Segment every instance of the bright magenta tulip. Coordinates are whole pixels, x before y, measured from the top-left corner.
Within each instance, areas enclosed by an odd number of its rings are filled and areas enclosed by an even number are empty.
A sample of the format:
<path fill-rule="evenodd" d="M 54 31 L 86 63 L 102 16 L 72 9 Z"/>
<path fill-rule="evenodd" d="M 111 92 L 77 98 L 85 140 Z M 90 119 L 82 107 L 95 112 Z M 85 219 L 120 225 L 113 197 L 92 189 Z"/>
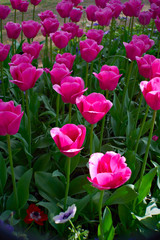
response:
<path fill-rule="evenodd" d="M 10 68 L 10 72 L 13 79 L 9 81 L 15 84 L 23 91 L 25 91 L 31 88 L 33 88 L 36 82 L 42 74 L 43 73 L 43 69 L 35 69 L 37 68 L 28 63 L 22 63 L 16 66 L 11 66 Z"/>
<path fill-rule="evenodd" d="M 10 49 L 10 45 L 3 45 L 1 42 L 0 45 L 0 62 L 4 61 L 7 57 L 9 53 Z"/>
<path fill-rule="evenodd" d="M 8 134 L 10 135 L 14 135 L 18 132 L 20 125 L 23 114 L 23 112 L 21 112 L 21 105 L 16 106 L 15 108 L 14 103 L 13 101 L 5 102 L 3 102 L 1 98 L 0 100 L 0 135 L 4 136 Z"/>
<path fill-rule="evenodd" d="M 91 124 L 94 124 L 101 120 L 108 111 L 109 111 L 113 104 L 102 95 L 103 94 L 97 93 L 91 93 L 90 95 L 86 96 L 82 95 L 82 96 L 77 98 L 76 100 L 76 104 L 78 108 L 82 115 L 85 119 L 87 121 Z"/>
<path fill-rule="evenodd" d="M 88 30 L 88 32 L 86 34 L 86 35 L 88 39 L 92 39 L 96 41 L 98 45 L 99 44 L 100 44 L 102 40 L 104 33 L 104 31 L 103 30 L 92 29 Z"/>
<path fill-rule="evenodd" d="M 86 9 L 87 19 L 90 21 L 95 22 L 96 21 L 96 17 L 95 13 L 98 9 L 98 7 L 94 5 L 89 5 Z"/>
<path fill-rule="evenodd" d="M 41 49 L 42 51 L 43 45 L 43 44 L 38 43 L 40 42 L 35 41 L 30 44 L 28 43 L 23 43 L 22 47 L 22 51 L 25 53 L 27 53 L 31 55 L 31 57 L 32 55 L 34 59 L 37 59 L 39 56 Z"/>
<path fill-rule="evenodd" d="M 53 65 L 53 69 L 49 72 L 51 76 L 51 81 L 53 85 L 56 84 L 60 85 L 60 84 L 63 79 L 64 78 L 68 76 L 70 76 L 71 72 L 69 70 L 66 66 L 67 65 L 63 64 L 56 63 Z"/>
<path fill-rule="evenodd" d="M 36 6 L 43 0 L 30 0 L 31 4 L 35 6 Z"/>
<path fill-rule="evenodd" d="M 50 34 L 50 36 L 56 47 L 61 48 L 59 49 L 65 48 L 68 44 L 68 43 L 72 36 L 72 34 L 65 31 L 57 31 L 57 32 Z"/>
<path fill-rule="evenodd" d="M 8 38 L 11 39 L 17 39 L 19 37 L 21 30 L 21 25 L 18 23 L 11 22 L 7 22 L 7 24 L 3 27 L 6 29 Z"/>
<path fill-rule="evenodd" d="M 30 39 L 31 38 L 37 37 L 36 36 L 38 33 L 41 27 L 41 24 L 37 22 L 32 20 L 27 20 L 29 21 L 23 21 L 22 24 L 22 29 L 25 36 Z"/>
<path fill-rule="evenodd" d="M 69 17 L 71 11 L 74 5 L 72 2 L 63 0 L 62 1 L 58 3 L 56 7 L 56 11 L 59 13 L 60 17 L 65 18 Z"/>
<path fill-rule="evenodd" d="M 152 75 L 152 64 L 156 58 L 156 57 L 152 55 L 147 54 L 145 55 L 143 56 L 145 57 L 136 57 L 136 60 L 138 65 L 139 73 L 145 78 L 151 79 Z"/>
<path fill-rule="evenodd" d="M 79 22 L 81 18 L 83 11 L 78 8 L 73 8 L 70 13 L 70 18 L 72 22 Z"/>
<path fill-rule="evenodd" d="M 72 22 L 68 22 L 70 23 L 64 23 L 62 27 L 61 28 L 62 30 L 72 34 L 71 39 L 73 39 L 76 35 L 79 28 L 79 26 Z"/>
<path fill-rule="evenodd" d="M 46 11 L 39 13 L 38 16 L 40 17 L 41 21 L 43 21 L 47 18 L 56 18 L 56 15 L 50 10 L 46 10 Z"/>
<path fill-rule="evenodd" d="M 140 84 L 140 88 L 145 99 L 148 105 L 154 110 L 160 110 L 160 77 L 156 77 L 152 79 L 148 82 L 149 81 L 142 81 Z"/>
<path fill-rule="evenodd" d="M 71 124 L 67 124 L 62 127 L 63 128 L 58 128 L 56 127 L 51 129 L 50 133 L 52 137 L 60 151 L 60 152 L 69 157 L 73 157 L 79 153 L 82 149 L 82 145 L 84 141 L 86 133 L 86 129 L 85 126 L 81 125 L 75 126 L 77 125 Z"/>
<path fill-rule="evenodd" d="M 24 53 L 25 54 L 20 55 L 22 54 L 17 54 L 13 55 L 12 60 L 11 58 L 11 63 L 9 63 L 9 66 L 16 66 L 22 63 L 31 63 L 33 59 L 33 58 L 30 54 Z"/>
<path fill-rule="evenodd" d="M 0 5 L 0 19 L 4 20 L 5 19 L 6 19 L 8 15 L 9 15 L 11 11 L 9 7 L 4 5 Z"/>
<path fill-rule="evenodd" d="M 92 154 L 89 160 L 89 170 L 91 178 L 87 178 L 92 184 L 92 186 L 99 189 L 100 190 L 105 190 L 117 188 L 123 184 L 128 181 L 131 176 L 131 171 L 130 169 L 125 162 L 126 161 L 125 157 L 124 157 L 117 153 L 109 151 L 104 154 L 102 153 L 96 153 Z"/>
<path fill-rule="evenodd" d="M 57 54 L 56 57 L 56 62 L 60 64 L 63 64 L 61 63 L 65 64 L 68 69 L 71 70 L 73 66 L 74 61 L 76 57 L 76 55 L 72 55 L 71 53 L 63 53 L 65 54 L 60 55 L 62 54 Z"/>

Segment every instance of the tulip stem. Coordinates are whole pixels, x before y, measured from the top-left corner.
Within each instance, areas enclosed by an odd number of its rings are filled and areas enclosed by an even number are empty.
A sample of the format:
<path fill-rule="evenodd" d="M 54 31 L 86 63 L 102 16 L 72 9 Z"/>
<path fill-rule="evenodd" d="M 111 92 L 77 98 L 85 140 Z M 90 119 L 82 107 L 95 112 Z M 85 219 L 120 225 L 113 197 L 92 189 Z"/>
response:
<path fill-rule="evenodd" d="M 14 39 L 12 39 L 12 55 L 14 55 Z"/>
<path fill-rule="evenodd" d="M 29 141 L 28 142 L 29 152 L 31 155 L 31 124 L 30 115 L 29 104 L 29 100 L 28 89 L 25 93 L 26 101 L 26 106 L 28 121 L 28 127 Z M 29 156 L 29 166 L 31 169 L 31 159 Z"/>
<path fill-rule="evenodd" d="M 141 92 L 140 100 L 137 113 L 135 123 L 135 128 L 137 125 L 137 123 L 139 116 L 140 111 L 143 98 L 143 94 Z"/>
<path fill-rule="evenodd" d="M 147 105 L 147 108 L 142 122 L 140 130 L 138 136 L 135 148 L 135 153 L 137 153 L 137 151 L 139 143 L 140 137 L 141 137 L 144 126 L 146 119 L 146 118 L 148 114 L 149 109 L 149 105 Z"/>
<path fill-rule="evenodd" d="M 87 89 L 88 85 L 88 75 L 89 63 L 87 61 L 86 68 L 86 73 L 85 86 Z"/>
<path fill-rule="evenodd" d="M 60 97 L 59 93 L 57 96 L 56 103 L 56 127 L 58 127 L 59 113 Z"/>
<path fill-rule="evenodd" d="M 16 12 L 17 12 L 15 8 L 14 15 L 14 23 L 16 23 Z"/>
<path fill-rule="evenodd" d="M 157 58 L 159 58 L 160 48 L 160 40 L 158 40 L 158 53 Z"/>
<path fill-rule="evenodd" d="M 105 120 L 106 115 L 105 114 L 102 120 L 101 131 L 100 139 L 99 150 L 100 152 L 101 150 L 101 149 L 103 137 L 104 132 Z M 110 91 L 106 90 L 106 99 L 108 99 L 108 96 L 109 92 Z"/>
<path fill-rule="evenodd" d="M 134 16 L 132 17 L 131 26 L 131 30 L 130 39 L 132 39 L 133 31 L 134 20 Z"/>
<path fill-rule="evenodd" d="M 50 37 L 50 60 L 52 65 L 52 58 L 53 60 L 52 51 L 52 39 Z"/>
<path fill-rule="evenodd" d="M 24 93 L 25 92 L 21 91 L 22 101 L 22 105 L 24 113 L 25 113 L 25 107 L 24 94 Z M 24 121 L 24 128 L 25 126 L 25 114 L 24 115 L 23 117 Z"/>
<path fill-rule="evenodd" d="M 103 202 L 104 190 L 101 190 L 100 194 L 99 205 L 99 217 L 100 231 L 100 240 L 101 240 L 105 239 L 103 237 L 103 233 L 102 218 L 102 208 Z"/>
<path fill-rule="evenodd" d="M 45 66 L 47 66 L 48 58 L 48 35 L 46 34 L 45 48 L 45 52 L 46 56 L 44 57 L 46 57 L 46 61 Z"/>
<path fill-rule="evenodd" d="M 69 103 L 69 123 L 71 123 L 71 115 L 72 109 L 72 105 L 73 104 Z"/>
<path fill-rule="evenodd" d="M 154 26 L 155 22 L 153 18 L 152 23 L 152 25 L 150 38 L 152 38 L 153 33 L 154 29 Z"/>
<path fill-rule="evenodd" d="M 133 65 L 133 60 L 130 65 L 130 66 L 127 79 L 125 88 L 124 88 L 122 102 L 122 115 L 123 113 L 124 104 L 126 93 L 128 88 L 130 76 L 132 71 Z"/>
<path fill-rule="evenodd" d="M 91 21 L 91 25 L 90 29 L 94 28 L 93 27 L 93 21 Z"/>
<path fill-rule="evenodd" d="M 0 19 L 0 24 L 1 36 L 1 43 L 3 43 L 3 39 L 2 28 L 2 19 Z"/>
<path fill-rule="evenodd" d="M 0 62 L 1 76 L 2 87 L 3 91 L 4 101 L 6 100 L 5 91 L 5 86 L 3 76 L 3 62 Z"/>
<path fill-rule="evenodd" d="M 144 175 L 147 162 L 148 155 L 151 141 L 154 127 L 154 125 L 156 117 L 156 112 L 158 111 L 154 110 L 152 120 L 150 131 L 147 144 L 146 150 L 142 166 L 140 174 L 140 177 L 138 183 L 137 192 L 139 192 L 142 182 L 143 175 Z M 133 211 L 135 210 L 136 202 L 136 198 L 133 203 Z"/>
<path fill-rule="evenodd" d="M 109 56 L 111 52 L 111 44 L 113 37 L 113 30 L 114 22 L 114 18 L 113 16 L 111 23 L 110 31 L 110 35 L 109 48 Z"/>
<path fill-rule="evenodd" d="M 15 176 L 14 172 L 13 163 L 12 154 L 11 145 L 10 136 L 11 135 L 7 134 L 7 138 L 8 150 L 9 158 L 11 173 L 13 188 L 13 190 L 15 198 L 16 205 L 17 211 L 18 216 L 20 216 L 19 208 L 18 199 L 16 184 Z"/>
<path fill-rule="evenodd" d="M 30 38 L 27 38 L 29 45 L 31 41 L 31 39 Z"/>
<path fill-rule="evenodd" d="M 35 4 L 33 7 L 33 21 L 35 18 Z"/>
<path fill-rule="evenodd" d="M 67 161 L 67 165 L 66 180 L 67 180 L 65 192 L 64 208 L 64 212 L 66 210 L 67 200 L 69 189 L 70 176 L 70 172 L 71 158 L 68 158 Z"/>
<path fill-rule="evenodd" d="M 94 124 L 91 124 L 90 135 L 90 156 L 93 152 L 93 132 Z"/>
<path fill-rule="evenodd" d="M 21 29 L 21 43 L 23 40 L 23 31 Z M 24 20 L 24 12 L 22 12 L 22 23 Z"/>
<path fill-rule="evenodd" d="M 89 87 L 90 85 L 89 93 L 91 90 L 92 83 L 92 79 L 93 67 L 93 61 L 91 63 L 90 74 Z"/>
<path fill-rule="evenodd" d="M 134 80 L 132 87 L 131 95 L 129 105 L 129 108 L 134 94 L 135 86 L 137 79 L 138 69 L 137 65 L 136 68 Z"/>

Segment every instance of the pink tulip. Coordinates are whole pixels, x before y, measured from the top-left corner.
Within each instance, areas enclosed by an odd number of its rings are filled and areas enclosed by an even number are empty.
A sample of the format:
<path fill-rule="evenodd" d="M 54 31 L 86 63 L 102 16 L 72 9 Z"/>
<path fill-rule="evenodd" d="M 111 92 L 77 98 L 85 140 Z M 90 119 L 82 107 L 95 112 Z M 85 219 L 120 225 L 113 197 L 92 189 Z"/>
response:
<path fill-rule="evenodd" d="M 57 32 L 50 34 L 50 36 L 56 47 L 61 48 L 59 49 L 65 48 L 68 44 L 68 43 L 71 38 L 72 34 L 65 31 L 57 31 Z"/>
<path fill-rule="evenodd" d="M 129 43 L 123 42 L 124 46 L 125 46 L 127 58 L 131 59 L 132 61 L 136 59 L 137 55 L 139 57 L 141 57 L 143 53 L 143 49 L 145 48 L 144 43 L 144 42 L 140 40 L 138 41 L 132 41 Z"/>
<path fill-rule="evenodd" d="M 149 11 L 150 11 L 152 15 L 152 19 L 156 19 L 156 17 L 160 15 L 160 7 L 154 3 L 152 4 L 151 5 Z"/>
<path fill-rule="evenodd" d="M 112 18 L 112 12 L 111 8 L 107 7 L 106 7 L 102 9 L 99 8 L 95 13 L 96 19 L 97 20 L 99 25 L 102 26 L 107 26 L 109 25 Z"/>
<path fill-rule="evenodd" d="M 21 2 L 18 7 L 18 10 L 21 12 L 27 12 L 29 4 L 29 2 L 27 1 L 21 1 Z"/>
<path fill-rule="evenodd" d="M 25 54 L 20 55 L 22 54 L 17 54 L 13 55 L 12 60 L 11 58 L 11 63 L 9 63 L 9 66 L 16 66 L 22 63 L 31 63 L 33 59 L 33 58 L 30 54 L 24 53 Z"/>
<path fill-rule="evenodd" d="M 63 53 L 65 54 L 60 55 L 62 54 L 57 54 L 56 57 L 56 62 L 60 64 L 63 64 L 61 63 L 65 64 L 68 69 L 71 70 L 73 66 L 74 61 L 76 57 L 76 55 L 72 55 L 71 53 Z"/>
<path fill-rule="evenodd" d="M 104 33 L 104 31 L 103 30 L 92 29 L 88 30 L 88 32 L 86 34 L 86 35 L 88 39 L 92 39 L 96 41 L 98 45 L 99 44 L 100 44 L 102 40 Z"/>
<path fill-rule="evenodd" d="M 56 7 L 56 11 L 59 13 L 60 17 L 65 18 L 69 17 L 71 11 L 73 7 L 73 3 L 69 1 L 62 0 L 62 1 L 58 3 Z"/>
<path fill-rule="evenodd" d="M 80 29 L 80 27 L 76 33 L 76 37 L 80 38 L 85 34 L 83 30 L 84 29 Z"/>
<path fill-rule="evenodd" d="M 56 18 L 56 16 L 51 10 L 47 10 L 45 11 L 38 14 L 38 15 L 43 22 L 46 18 Z"/>
<path fill-rule="evenodd" d="M 145 57 L 136 57 L 136 60 L 138 65 L 139 73 L 145 78 L 151 79 L 152 73 L 152 67 L 151 67 L 153 62 L 156 58 L 155 56 L 146 54 L 146 55 L 143 56 Z"/>
<path fill-rule="evenodd" d="M 35 6 L 36 6 L 43 0 L 30 0 L 31 4 Z"/>
<path fill-rule="evenodd" d="M 151 65 L 152 71 L 151 78 L 150 76 L 151 79 L 156 77 L 160 77 L 160 59 L 155 59 Z"/>
<path fill-rule="evenodd" d="M 3 45 L 1 42 L 0 45 L 0 62 L 4 61 L 7 57 L 9 53 L 10 49 L 10 45 Z"/>
<path fill-rule="evenodd" d="M 98 78 L 100 86 L 100 87 L 102 90 L 106 90 L 113 91 L 117 86 L 119 79 L 122 75 L 123 74 L 119 74 L 119 69 L 115 66 L 113 66 L 103 65 L 99 74 L 95 73 L 92 74 L 94 74 L 96 78 Z"/>
<path fill-rule="evenodd" d="M 140 84 L 140 88 L 145 99 L 148 105 L 154 110 L 159 110 L 160 108 L 160 77 L 156 77 L 152 79 L 148 82 L 149 81 L 142 81 Z"/>
<path fill-rule="evenodd" d="M 62 30 L 72 34 L 71 39 L 73 39 L 76 35 L 79 28 L 79 26 L 72 22 L 68 22 L 70 23 L 64 23 L 62 27 L 61 28 Z"/>
<path fill-rule="evenodd" d="M 19 37 L 21 30 L 21 25 L 18 23 L 11 22 L 7 22 L 7 24 L 3 27 L 6 29 L 8 38 L 11 39 L 17 39 Z"/>
<path fill-rule="evenodd" d="M 155 20 L 155 24 L 158 31 L 159 33 L 160 31 L 160 19 L 157 15 L 157 18 Z"/>
<path fill-rule="evenodd" d="M 71 124 L 67 124 L 62 127 L 63 128 L 58 128 L 56 127 L 51 129 L 50 133 L 52 137 L 60 151 L 60 152 L 69 157 L 73 157 L 79 153 L 82 149 L 82 145 L 84 141 L 86 133 L 86 129 L 85 126 L 81 125 L 75 126 L 77 125 Z"/>
<path fill-rule="evenodd" d="M 98 7 L 94 5 L 89 5 L 86 9 L 87 18 L 90 22 L 91 21 L 95 22 L 96 21 L 96 17 L 95 13 L 98 9 Z"/>
<path fill-rule="evenodd" d="M 59 22 L 57 19 L 58 18 L 46 18 L 45 20 L 40 23 L 42 24 L 44 31 L 44 35 L 47 35 L 45 34 L 50 35 L 48 34 L 53 33 L 57 31 L 60 23 Z"/>
<path fill-rule="evenodd" d="M 70 76 L 71 72 L 69 70 L 66 66 L 67 65 L 63 64 L 56 63 L 53 65 L 53 69 L 50 72 L 51 77 L 51 81 L 53 85 L 56 84 L 60 85 L 62 80 L 64 79 L 62 78 L 66 78 L 64 77 Z"/>
<path fill-rule="evenodd" d="M 37 37 L 36 36 L 38 33 L 41 27 L 41 24 L 37 22 L 32 20 L 27 20 L 29 21 L 23 21 L 22 24 L 22 29 L 25 36 L 30 39 L 31 38 Z"/>
<path fill-rule="evenodd" d="M 42 51 L 43 45 L 43 44 L 38 43 L 40 42 L 35 41 L 30 44 L 28 43 L 23 43 L 22 46 L 22 51 L 25 53 L 27 53 L 31 55 L 31 57 L 32 55 L 34 59 L 37 59 L 39 56 L 41 49 Z"/>
<path fill-rule="evenodd" d="M 125 16 L 129 16 L 131 17 L 135 16 L 133 17 L 138 17 L 140 12 L 144 5 L 145 4 L 142 4 L 141 0 L 129 0 L 129 2 L 125 2 L 123 6 L 123 12 Z"/>
<path fill-rule="evenodd" d="M 100 190 L 105 190 L 117 188 L 123 184 L 128 181 L 131 176 L 131 171 L 130 169 L 125 162 L 126 161 L 125 157 L 121 156 L 121 155 L 111 151 L 104 153 L 96 153 L 92 154 L 89 160 L 89 170 L 91 178 L 87 178 L 92 184 L 92 186 L 99 189 Z"/>
<path fill-rule="evenodd" d="M 102 95 L 103 94 L 97 93 L 91 93 L 90 95 L 86 96 L 82 95 L 82 96 L 77 98 L 76 100 L 76 104 L 78 108 L 82 115 L 85 119 L 87 121 L 91 124 L 94 124 L 101 120 L 108 111 L 109 111 L 113 104 Z"/>
<path fill-rule="evenodd" d="M 144 49 L 142 49 L 143 54 L 144 53 L 150 49 L 154 44 L 154 40 L 150 39 L 147 35 L 143 34 L 138 36 L 136 35 L 135 34 L 132 38 L 132 40 L 136 42 L 137 41 L 142 40 L 144 43 Z"/>
<path fill-rule="evenodd" d="M 83 11 L 77 8 L 73 8 L 70 13 L 70 18 L 72 22 L 79 22 L 81 18 Z"/>
<path fill-rule="evenodd" d="M 123 8 L 123 6 L 120 0 L 111 0 L 107 5 L 106 3 L 106 7 L 109 7 L 112 11 L 112 17 L 117 18 L 118 18 Z"/>
<path fill-rule="evenodd" d="M 87 89 L 88 88 L 84 89 L 84 82 L 82 78 L 78 77 L 74 77 L 68 76 L 69 77 L 65 77 L 61 82 L 59 86 L 58 84 L 53 85 L 53 89 L 58 93 L 60 94 L 64 103 L 68 103 L 75 104 L 76 102 L 76 98 L 82 95 Z"/>
<path fill-rule="evenodd" d="M 3 102 L 1 98 L 0 101 L 0 135 L 3 136 L 4 136 L 8 134 L 10 135 L 14 135 L 18 132 L 20 125 L 23 114 L 23 112 L 21 112 L 21 105 L 14 106 L 14 102 L 12 101 L 7 102 Z"/>
<path fill-rule="evenodd" d="M 20 4 L 22 0 L 10 0 L 10 2 L 12 6 L 13 9 L 17 9 L 18 11 L 19 5 Z"/>
<path fill-rule="evenodd" d="M 159 138 L 160 137 L 156 135 L 155 134 L 152 138 L 153 141 L 157 141 Z"/>
<path fill-rule="evenodd" d="M 34 87 L 35 84 L 38 79 L 42 74 L 43 73 L 43 69 L 37 69 L 30 64 L 28 63 L 23 63 L 16 66 L 11 66 L 10 68 L 10 72 L 13 79 L 9 81 L 15 84 L 23 91 L 25 91 L 29 89 Z"/>
<path fill-rule="evenodd" d="M 97 42 L 91 39 L 87 39 L 83 41 L 80 41 L 80 48 L 81 56 L 86 62 L 90 62 L 94 60 L 97 56 L 99 52 L 103 49 L 103 46 L 102 45 L 98 45 Z"/>
<path fill-rule="evenodd" d="M 144 11 L 140 13 L 139 16 L 139 20 L 140 24 L 144 25 L 148 25 L 150 23 L 152 15 L 151 12 L 147 11 Z"/>
<path fill-rule="evenodd" d="M 95 0 L 95 3 L 97 7 L 101 8 L 105 8 L 107 3 L 110 1 L 108 0 Z"/>
<path fill-rule="evenodd" d="M 4 20 L 5 19 L 6 19 L 8 15 L 9 15 L 11 11 L 9 7 L 4 5 L 0 5 L 0 19 Z"/>

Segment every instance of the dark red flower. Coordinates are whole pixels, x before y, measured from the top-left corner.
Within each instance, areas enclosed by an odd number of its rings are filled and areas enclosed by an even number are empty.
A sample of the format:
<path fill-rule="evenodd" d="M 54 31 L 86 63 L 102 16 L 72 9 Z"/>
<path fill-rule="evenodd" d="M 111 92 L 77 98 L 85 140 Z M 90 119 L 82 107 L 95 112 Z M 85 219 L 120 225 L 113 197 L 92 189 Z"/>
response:
<path fill-rule="evenodd" d="M 33 221 L 39 225 L 43 225 L 43 221 L 47 221 L 48 219 L 48 218 L 47 214 L 44 214 L 44 212 L 40 210 L 41 209 L 34 204 L 31 204 L 27 210 L 27 215 L 24 220 L 25 223 L 29 224 L 33 222 Z"/>

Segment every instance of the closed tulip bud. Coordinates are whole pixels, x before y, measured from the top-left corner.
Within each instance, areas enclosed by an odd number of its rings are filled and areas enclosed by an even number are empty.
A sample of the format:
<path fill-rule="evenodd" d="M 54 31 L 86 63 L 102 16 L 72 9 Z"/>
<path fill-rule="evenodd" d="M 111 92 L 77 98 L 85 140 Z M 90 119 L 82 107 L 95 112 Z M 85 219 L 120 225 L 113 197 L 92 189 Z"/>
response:
<path fill-rule="evenodd" d="M 88 39 L 92 39 L 96 41 L 98 45 L 99 44 L 100 44 L 102 40 L 104 33 L 104 31 L 103 30 L 92 29 L 88 30 L 88 32 L 86 34 L 86 35 Z"/>
<path fill-rule="evenodd" d="M 146 55 L 143 56 L 145 57 L 136 57 L 136 60 L 138 65 L 139 73 L 145 78 L 151 79 L 152 73 L 152 65 L 153 61 L 157 58 L 155 56 L 146 54 Z"/>
<path fill-rule="evenodd" d="M 62 80 L 64 80 L 62 79 L 68 76 L 70 76 L 71 72 L 69 70 L 66 66 L 67 65 L 63 64 L 56 63 L 53 65 L 53 69 L 49 72 L 51 76 L 51 81 L 53 85 L 56 84 L 60 85 Z"/>
<path fill-rule="evenodd" d="M 87 18 L 89 21 L 93 21 L 93 22 L 97 20 L 96 17 L 95 13 L 98 9 L 98 7 L 94 5 L 89 5 L 86 9 Z"/>
<path fill-rule="evenodd" d="M 41 22 L 42 25 L 44 29 L 45 33 L 45 34 L 50 35 L 48 34 L 53 33 L 57 31 L 60 23 L 59 22 L 56 18 L 46 18 L 45 20 Z"/>
<path fill-rule="evenodd" d="M 98 9 L 95 13 L 96 19 L 98 21 L 99 25 L 103 26 L 107 26 L 109 25 L 112 18 L 112 10 L 108 7 L 106 7 L 102 9 Z"/>
<path fill-rule="evenodd" d="M 7 57 L 9 53 L 10 49 L 10 45 L 3 45 L 1 42 L 0 45 L 0 62 L 4 61 Z"/>
<path fill-rule="evenodd" d="M 95 0 L 95 3 L 97 7 L 101 8 L 105 8 L 108 1 L 109 3 L 109 0 L 108 0 Z"/>
<path fill-rule="evenodd" d="M 37 59 L 39 56 L 41 49 L 42 51 L 43 45 L 43 44 L 38 43 L 40 42 L 35 41 L 30 44 L 28 43 L 27 42 L 22 44 L 22 51 L 25 53 L 29 54 L 35 59 Z"/>
<path fill-rule="evenodd" d="M 155 24 L 158 31 L 159 33 L 160 31 L 160 19 L 157 15 L 157 18 L 155 20 Z"/>
<path fill-rule="evenodd" d="M 140 24 L 144 25 L 148 25 L 150 23 L 152 15 L 151 12 L 147 11 L 144 11 L 140 13 L 139 16 L 139 20 Z"/>
<path fill-rule="evenodd" d="M 70 13 L 70 18 L 72 22 L 79 22 L 81 18 L 83 12 L 79 9 L 77 8 L 73 8 Z"/>
<path fill-rule="evenodd" d="M 64 1 L 64 0 L 60 2 L 59 2 L 56 7 L 56 11 L 59 13 L 60 17 L 65 18 L 70 16 L 70 13 L 73 7 L 73 3 L 68 1 Z"/>
<path fill-rule="evenodd" d="M 103 46 L 102 45 L 98 45 L 97 42 L 91 39 L 87 39 L 83 41 L 80 41 L 80 48 L 81 56 L 86 62 L 90 62 L 94 60 L 97 56 L 99 52 L 103 49 Z"/>
<path fill-rule="evenodd" d="M 56 62 L 60 64 L 65 64 L 68 69 L 71 70 L 73 66 L 74 61 L 76 57 L 76 55 L 72 55 L 71 53 L 63 53 L 65 54 L 60 55 L 62 54 L 57 54 L 56 57 Z"/>
<path fill-rule="evenodd" d="M 21 1 L 21 2 L 18 7 L 18 10 L 21 12 L 27 12 L 29 4 L 29 2 L 27 1 Z"/>
<path fill-rule="evenodd" d="M 61 48 L 59 49 L 65 48 L 68 44 L 68 43 L 72 36 L 72 34 L 65 31 L 57 31 L 57 32 L 50 34 L 50 36 L 56 47 Z"/>
<path fill-rule="evenodd" d="M 52 137 L 60 151 L 60 152 L 69 157 L 73 157 L 77 155 L 82 149 L 82 145 L 84 141 L 86 133 L 86 129 L 85 126 L 81 125 L 75 126 L 77 125 L 71 124 L 67 124 L 62 127 L 63 128 L 58 128 L 56 127 L 51 129 L 50 133 Z"/>
<path fill-rule="evenodd" d="M 23 112 L 21 112 L 21 105 L 14 106 L 14 102 L 12 101 L 7 102 L 3 102 L 1 98 L 0 101 L 0 135 L 3 136 L 4 136 L 8 134 L 10 135 L 14 135 L 18 132 L 20 125 L 23 114 Z"/>
<path fill-rule="evenodd" d="M 8 38 L 13 39 L 17 39 L 19 37 L 21 30 L 21 25 L 18 23 L 11 22 L 7 22 L 7 24 L 3 27 L 6 29 Z"/>
<path fill-rule="evenodd" d="M 10 0 L 10 2 L 12 6 L 13 9 L 17 9 L 18 11 L 19 5 L 20 4 L 22 0 Z"/>
<path fill-rule="evenodd" d="M 76 37 L 80 38 L 85 34 L 83 30 L 84 29 L 80 29 L 80 27 L 76 33 Z"/>
<path fill-rule="evenodd" d="M 93 73 L 95 76 L 99 81 L 100 87 L 102 90 L 106 90 L 113 91 L 117 86 L 119 79 L 122 75 L 123 74 L 119 74 L 119 69 L 115 66 L 113 66 L 103 65 L 99 74 L 95 73 Z"/>
<path fill-rule="evenodd" d="M 11 11 L 9 7 L 4 5 L 0 5 L 0 19 L 4 20 L 4 18 L 5 20 Z"/>
<path fill-rule="evenodd" d="M 156 77 L 152 79 L 148 82 L 149 81 L 142 81 L 140 84 L 140 88 L 143 95 L 145 99 L 147 104 L 154 110 L 160 110 L 160 77 Z"/>
<path fill-rule="evenodd" d="M 129 0 L 129 2 L 125 2 L 123 6 L 123 12 L 125 16 L 129 16 L 131 17 L 135 16 L 133 17 L 138 17 L 142 8 L 143 8 L 144 4 L 142 4 L 141 0 Z"/>
<path fill-rule="evenodd" d="M 84 89 L 84 82 L 82 78 L 78 77 L 74 77 L 68 76 L 69 77 L 65 77 L 61 82 L 60 85 L 56 84 L 57 85 L 53 85 L 53 89 L 58 93 L 60 94 L 64 103 L 68 103 L 75 104 L 76 102 L 76 98 L 82 95 L 87 89 L 88 88 Z"/>
<path fill-rule="evenodd" d="M 102 95 L 103 94 L 97 93 L 91 93 L 90 95 L 86 96 L 82 95 L 82 96 L 77 98 L 76 100 L 76 104 L 80 112 L 85 119 L 85 120 L 91 124 L 94 124 L 101 120 L 108 111 L 109 111 L 113 104 Z"/>
<path fill-rule="evenodd" d="M 22 24 L 22 29 L 25 36 L 30 39 L 31 38 L 32 38 L 36 37 L 41 27 L 41 24 L 37 22 L 32 20 L 27 20 L 29 21 L 23 21 Z"/>
<path fill-rule="evenodd" d="M 160 77 L 160 59 L 156 59 L 152 62 L 151 67 L 151 78 L 150 76 L 151 79 L 156 77 Z"/>
<path fill-rule="evenodd" d="M 22 63 L 17 66 L 11 66 L 10 68 L 10 72 L 13 79 L 9 81 L 15 84 L 23 91 L 25 91 L 29 89 L 34 87 L 35 84 L 38 79 L 42 74 L 43 73 L 43 69 L 35 69 L 37 68 L 28 63 Z"/>
<path fill-rule="evenodd" d="M 77 7 L 78 4 L 83 2 L 83 0 L 71 0 L 75 7 Z"/>

